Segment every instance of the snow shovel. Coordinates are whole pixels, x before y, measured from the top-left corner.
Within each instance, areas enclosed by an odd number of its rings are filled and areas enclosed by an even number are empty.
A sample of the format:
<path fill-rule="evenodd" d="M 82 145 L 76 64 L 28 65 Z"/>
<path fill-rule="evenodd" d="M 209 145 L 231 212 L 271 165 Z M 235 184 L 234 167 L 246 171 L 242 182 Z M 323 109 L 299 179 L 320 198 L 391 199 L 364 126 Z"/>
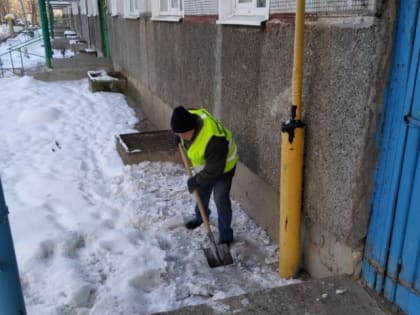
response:
<path fill-rule="evenodd" d="M 221 266 L 228 265 L 233 263 L 233 259 L 230 253 L 229 248 L 227 244 L 223 244 L 217 245 L 213 234 L 210 227 L 206 212 L 202 203 L 201 199 L 197 190 L 194 190 L 193 193 L 197 204 L 199 208 L 200 212 L 209 240 L 210 240 L 211 248 L 205 248 L 204 251 L 208 263 L 211 268 Z M 178 145 L 185 168 L 188 176 L 192 176 L 191 170 L 183 147 L 180 142 Z"/>

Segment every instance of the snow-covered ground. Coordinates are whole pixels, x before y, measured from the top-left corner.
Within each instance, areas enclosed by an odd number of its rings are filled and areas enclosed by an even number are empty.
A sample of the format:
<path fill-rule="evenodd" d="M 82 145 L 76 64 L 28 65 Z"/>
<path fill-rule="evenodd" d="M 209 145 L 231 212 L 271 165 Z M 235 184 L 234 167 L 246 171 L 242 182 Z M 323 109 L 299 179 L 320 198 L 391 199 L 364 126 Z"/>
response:
<path fill-rule="evenodd" d="M 138 120 L 122 94 L 103 92 L 89 93 L 87 79 L 69 82 L 42 82 L 29 77 L 9 77 L 0 79 L 0 174 L 9 211 L 11 225 L 28 314 L 40 315 L 47 314 L 147 314 L 210 301 L 220 309 L 217 300 L 230 296 L 291 283 L 277 278 L 277 247 L 271 244 L 265 232 L 252 222 L 237 203 L 233 201 L 233 226 L 236 240 L 231 249 L 235 264 L 211 269 L 207 264 L 202 248 L 210 247 L 203 228 L 190 231 L 183 227 L 184 220 L 191 217 L 194 205 L 193 198 L 186 189 L 186 176 L 182 166 L 172 163 L 145 162 L 131 166 L 123 166 L 115 148 L 115 135 L 135 131 L 133 127 Z M 216 207 L 212 204 L 211 225 L 217 235 Z"/>

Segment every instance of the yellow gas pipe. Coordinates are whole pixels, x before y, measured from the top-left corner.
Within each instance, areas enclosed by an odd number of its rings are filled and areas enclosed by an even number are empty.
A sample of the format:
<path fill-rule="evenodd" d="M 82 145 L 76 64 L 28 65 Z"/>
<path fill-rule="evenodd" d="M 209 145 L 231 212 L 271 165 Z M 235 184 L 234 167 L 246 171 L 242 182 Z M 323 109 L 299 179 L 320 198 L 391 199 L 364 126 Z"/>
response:
<path fill-rule="evenodd" d="M 294 277 L 298 274 L 300 265 L 300 228 L 301 220 L 302 188 L 304 144 L 304 125 L 301 120 L 302 79 L 303 73 L 303 55 L 305 0 L 296 0 L 294 57 L 292 87 L 292 96 L 291 117 L 289 121 L 282 123 L 281 146 L 280 201 L 279 275 L 283 278 L 289 278 Z"/>

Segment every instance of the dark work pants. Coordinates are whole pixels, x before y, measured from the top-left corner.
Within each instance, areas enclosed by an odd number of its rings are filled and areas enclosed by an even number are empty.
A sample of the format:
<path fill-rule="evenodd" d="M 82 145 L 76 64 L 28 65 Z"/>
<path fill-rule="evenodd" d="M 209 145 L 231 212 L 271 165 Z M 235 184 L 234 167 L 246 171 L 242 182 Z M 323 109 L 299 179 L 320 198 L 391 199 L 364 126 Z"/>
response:
<path fill-rule="evenodd" d="M 233 241 L 233 231 L 231 227 L 232 215 L 232 210 L 230 198 L 230 191 L 232 183 L 232 178 L 227 179 L 219 180 L 212 184 L 204 186 L 201 186 L 197 189 L 208 217 L 209 217 L 210 213 L 209 206 L 208 208 L 210 198 L 212 191 L 218 214 L 219 240 L 221 242 L 229 242 Z M 201 215 L 198 207 L 196 204 L 195 208 L 195 212 L 197 220 L 202 221 Z"/>

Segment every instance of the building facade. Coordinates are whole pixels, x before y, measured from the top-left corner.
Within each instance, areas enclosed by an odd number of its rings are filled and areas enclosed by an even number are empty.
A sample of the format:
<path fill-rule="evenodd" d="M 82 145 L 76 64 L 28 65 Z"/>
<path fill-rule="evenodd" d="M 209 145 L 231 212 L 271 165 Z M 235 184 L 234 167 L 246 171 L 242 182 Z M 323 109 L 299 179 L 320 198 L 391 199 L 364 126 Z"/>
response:
<path fill-rule="evenodd" d="M 151 121 L 160 129 L 168 129 L 172 108 L 181 104 L 187 107 L 204 107 L 215 114 L 233 133 L 238 144 L 240 163 L 234 185 L 234 196 L 254 220 L 266 229 L 274 242 L 278 242 L 280 154 L 281 123 L 290 117 L 293 56 L 295 0 L 162 0 L 158 1 L 132 0 L 82 0 L 72 3 L 71 13 L 75 30 L 99 53 L 111 58 L 115 69 L 127 76 L 129 83 L 129 93 L 144 110 Z M 360 273 L 374 189 L 374 174 L 378 159 L 377 135 L 382 120 L 384 97 L 391 61 L 393 37 L 397 6 L 393 1 L 366 0 L 338 1 L 307 0 L 306 5 L 303 104 L 303 120 L 306 126 L 302 223 L 302 267 L 315 277 L 344 273 L 356 276 Z M 103 44 L 109 41 L 109 49 Z"/>

